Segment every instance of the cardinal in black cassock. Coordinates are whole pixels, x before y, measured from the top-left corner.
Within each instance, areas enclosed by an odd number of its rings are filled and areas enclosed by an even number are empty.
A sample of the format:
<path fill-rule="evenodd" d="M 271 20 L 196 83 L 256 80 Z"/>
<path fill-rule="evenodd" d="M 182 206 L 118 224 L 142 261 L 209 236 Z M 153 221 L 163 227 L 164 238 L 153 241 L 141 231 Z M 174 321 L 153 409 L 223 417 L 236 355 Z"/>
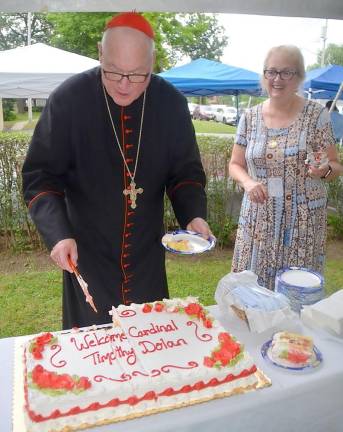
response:
<path fill-rule="evenodd" d="M 74 76 L 66 81 L 50 95 L 34 133 L 23 168 L 23 184 L 24 194 L 31 216 L 50 251 L 63 239 L 72 239 L 76 241 L 78 258 L 77 263 L 80 273 L 87 282 L 98 312 L 91 310 L 74 275 L 67 271 L 63 271 L 63 329 L 110 322 L 109 312 L 112 305 L 148 302 L 168 297 L 164 250 L 160 242 L 163 234 L 164 193 L 168 194 L 181 227 L 185 228 L 194 218 L 206 219 L 205 177 L 186 100 L 171 84 L 152 74 L 145 90 L 138 98 L 125 106 L 116 103 L 107 90 L 100 67 Z M 141 194 L 130 195 L 132 178 Z"/>

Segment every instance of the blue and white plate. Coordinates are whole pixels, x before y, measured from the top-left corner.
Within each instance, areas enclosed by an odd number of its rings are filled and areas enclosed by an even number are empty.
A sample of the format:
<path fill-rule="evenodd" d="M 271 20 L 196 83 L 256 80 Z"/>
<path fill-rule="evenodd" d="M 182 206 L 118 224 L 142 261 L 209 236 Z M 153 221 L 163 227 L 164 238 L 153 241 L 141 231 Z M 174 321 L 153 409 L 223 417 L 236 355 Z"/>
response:
<path fill-rule="evenodd" d="M 177 254 L 189 255 L 198 254 L 208 251 L 214 248 L 216 243 L 216 238 L 211 236 L 209 239 L 204 239 L 200 234 L 192 231 L 184 230 L 177 230 L 175 231 L 166 233 L 162 238 L 162 243 L 165 248 L 170 252 Z M 182 245 L 182 250 L 177 248 L 177 243 L 181 241 L 180 246 Z"/>
<path fill-rule="evenodd" d="M 313 354 L 310 363 L 304 366 L 290 366 L 283 363 L 273 358 L 271 354 L 271 348 L 272 340 L 269 340 L 263 344 L 261 348 L 261 353 L 263 358 L 271 363 L 276 366 L 285 369 L 293 371 L 298 371 L 311 370 L 317 367 L 322 363 L 323 359 L 322 354 L 316 346 L 313 347 Z"/>

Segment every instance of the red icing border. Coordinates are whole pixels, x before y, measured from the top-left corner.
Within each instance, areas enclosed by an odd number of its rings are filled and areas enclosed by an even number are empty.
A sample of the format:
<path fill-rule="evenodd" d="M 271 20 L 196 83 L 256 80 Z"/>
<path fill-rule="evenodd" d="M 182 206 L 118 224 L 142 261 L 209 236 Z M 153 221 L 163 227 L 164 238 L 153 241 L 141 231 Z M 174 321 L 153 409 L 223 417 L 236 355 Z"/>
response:
<path fill-rule="evenodd" d="M 37 414 L 29 408 L 28 404 L 27 375 L 25 370 L 25 398 L 26 404 L 25 406 L 31 420 L 38 423 L 45 421 L 82 413 L 89 411 L 96 411 L 96 410 L 108 407 L 116 407 L 124 404 L 135 405 L 145 400 L 152 400 L 162 396 L 173 396 L 182 393 L 189 393 L 193 391 L 198 391 L 209 387 L 213 387 L 246 377 L 255 373 L 257 369 L 254 364 L 250 369 L 245 369 L 238 375 L 229 374 L 222 380 L 218 380 L 217 378 L 213 378 L 207 383 L 200 381 L 192 385 L 184 385 L 179 389 L 175 389 L 170 387 L 157 394 L 153 391 L 149 391 L 140 398 L 134 395 L 133 395 L 126 399 L 121 400 L 117 398 L 111 400 L 105 404 L 101 404 L 97 402 L 91 404 L 87 407 L 81 408 L 77 406 L 64 413 L 62 413 L 57 409 L 53 411 L 50 415 L 44 416 Z"/>

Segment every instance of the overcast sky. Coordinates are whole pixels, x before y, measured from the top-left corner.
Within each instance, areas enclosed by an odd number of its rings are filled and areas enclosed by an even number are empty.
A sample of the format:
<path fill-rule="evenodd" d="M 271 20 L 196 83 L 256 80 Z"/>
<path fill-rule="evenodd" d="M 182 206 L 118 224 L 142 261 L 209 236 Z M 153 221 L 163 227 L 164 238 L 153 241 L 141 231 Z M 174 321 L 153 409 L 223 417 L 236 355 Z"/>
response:
<path fill-rule="evenodd" d="M 277 17 L 250 15 L 224 14 L 217 14 L 219 23 L 225 27 L 229 42 L 227 47 L 221 60 L 224 63 L 260 72 L 262 68 L 264 58 L 269 48 L 276 45 L 285 44 L 291 44 L 296 45 L 301 49 L 305 59 L 305 67 L 316 62 L 317 56 L 317 51 L 323 47 L 323 38 L 321 37 L 325 23 L 325 19 L 301 18 Z M 343 45 L 343 20 L 328 20 L 326 45 L 332 43 Z"/>

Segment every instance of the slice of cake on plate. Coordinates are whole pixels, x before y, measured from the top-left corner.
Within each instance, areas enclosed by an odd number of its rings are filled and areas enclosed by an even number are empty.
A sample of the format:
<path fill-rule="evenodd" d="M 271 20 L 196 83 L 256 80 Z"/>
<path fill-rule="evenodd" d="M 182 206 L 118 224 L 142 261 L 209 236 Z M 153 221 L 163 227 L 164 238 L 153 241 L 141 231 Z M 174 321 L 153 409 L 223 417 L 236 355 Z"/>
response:
<path fill-rule="evenodd" d="M 137 417 L 247 391 L 270 385 L 270 381 L 257 369 L 251 356 L 245 351 L 244 346 L 225 330 L 195 298 L 162 301 L 139 305 L 121 306 L 112 309 L 113 325 L 87 328 L 67 332 L 45 333 L 29 340 L 23 347 L 23 387 L 24 411 L 26 430 L 33 432 L 68 431 Z M 23 432 L 24 428 L 16 427 L 13 432 Z"/>
<path fill-rule="evenodd" d="M 285 331 L 274 334 L 271 345 L 270 354 L 272 359 L 277 363 L 287 367 L 304 367 L 309 365 L 313 360 L 314 353 L 313 348 L 314 348 L 313 341 L 311 337 Z"/>

